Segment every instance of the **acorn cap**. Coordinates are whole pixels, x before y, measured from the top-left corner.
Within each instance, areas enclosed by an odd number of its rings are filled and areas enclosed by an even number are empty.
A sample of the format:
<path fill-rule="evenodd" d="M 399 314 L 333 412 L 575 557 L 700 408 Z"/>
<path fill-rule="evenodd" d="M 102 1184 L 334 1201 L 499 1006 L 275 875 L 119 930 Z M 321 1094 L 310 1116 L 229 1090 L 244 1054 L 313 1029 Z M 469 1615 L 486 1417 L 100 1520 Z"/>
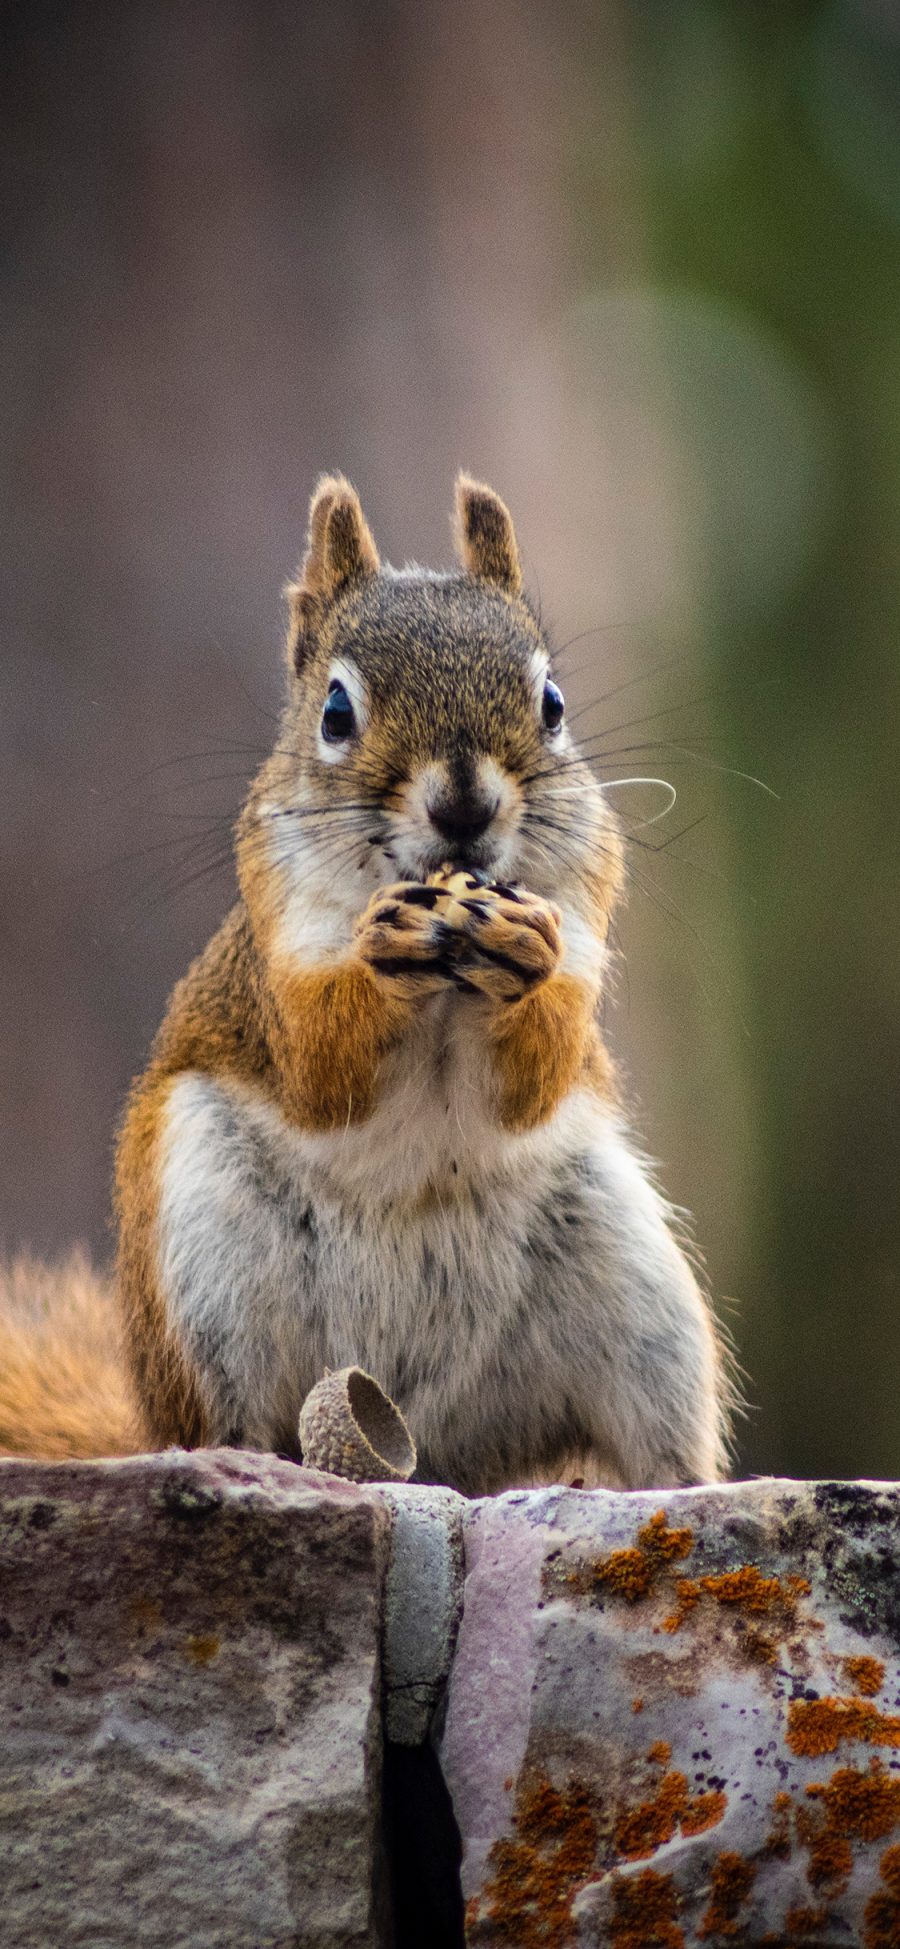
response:
<path fill-rule="evenodd" d="M 299 1435 L 304 1465 L 357 1481 L 402 1481 L 410 1479 L 416 1465 L 416 1448 L 401 1413 L 371 1375 L 352 1365 L 337 1371 L 328 1371 L 307 1395 L 299 1417 Z"/>

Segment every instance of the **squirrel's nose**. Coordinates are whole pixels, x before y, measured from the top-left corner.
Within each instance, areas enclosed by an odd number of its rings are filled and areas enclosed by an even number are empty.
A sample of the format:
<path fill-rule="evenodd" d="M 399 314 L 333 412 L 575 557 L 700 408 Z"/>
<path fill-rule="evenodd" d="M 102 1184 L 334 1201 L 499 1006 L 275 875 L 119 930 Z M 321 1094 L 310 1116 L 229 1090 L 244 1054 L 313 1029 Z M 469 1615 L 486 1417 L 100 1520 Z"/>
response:
<path fill-rule="evenodd" d="M 498 799 L 488 803 L 484 799 L 467 796 L 444 800 L 428 806 L 428 813 L 431 824 L 453 849 L 462 850 L 482 836 L 490 825 L 498 809 Z"/>

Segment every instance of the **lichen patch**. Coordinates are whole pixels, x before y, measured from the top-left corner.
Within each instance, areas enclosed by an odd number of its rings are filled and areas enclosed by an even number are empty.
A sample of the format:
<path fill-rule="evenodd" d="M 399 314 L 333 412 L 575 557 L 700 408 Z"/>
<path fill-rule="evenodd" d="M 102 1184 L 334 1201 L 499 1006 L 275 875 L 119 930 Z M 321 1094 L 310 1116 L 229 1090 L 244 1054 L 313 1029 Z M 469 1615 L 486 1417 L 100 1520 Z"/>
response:
<path fill-rule="evenodd" d="M 649 1595 L 666 1569 L 674 1562 L 687 1556 L 694 1546 L 694 1534 L 690 1528 L 670 1528 L 665 1509 L 659 1509 L 640 1529 L 634 1546 L 623 1548 L 591 1559 L 565 1574 L 564 1583 L 572 1593 L 590 1598 L 608 1594 L 633 1605 Z"/>
<path fill-rule="evenodd" d="M 879 1863 L 883 1885 L 870 1898 L 865 1908 L 863 1941 L 866 1949 L 895 1949 L 900 1940 L 900 1846 L 893 1845 L 884 1852 Z"/>
<path fill-rule="evenodd" d="M 757 1565 L 747 1564 L 732 1570 L 695 1579 L 679 1578 L 676 1584 L 676 1606 L 663 1620 L 663 1629 L 670 1634 L 678 1632 L 706 1598 L 714 1606 L 725 1607 L 743 1622 L 752 1621 L 751 1628 L 745 1630 L 737 1641 L 738 1648 L 749 1661 L 772 1664 L 776 1662 L 778 1642 L 796 1628 L 799 1597 L 810 1594 L 808 1579 L 792 1575 L 786 1578 L 764 1574 Z M 764 1620 L 769 1628 L 764 1632 L 758 1628 L 758 1620 Z"/>
<path fill-rule="evenodd" d="M 202 1668 L 210 1664 L 217 1656 L 221 1647 L 219 1637 L 212 1633 L 189 1635 L 186 1647 L 188 1656 L 194 1664 Z"/>
<path fill-rule="evenodd" d="M 634 1876 L 612 1878 L 613 1912 L 610 1928 L 610 1941 L 614 1949 L 684 1949 L 684 1933 L 678 1923 L 679 1898 L 671 1875 L 664 1875 L 648 1869 Z"/>
<path fill-rule="evenodd" d="M 576 1893 L 593 1877 L 597 1837 L 596 1826 L 586 1789 L 576 1781 L 561 1791 L 539 1774 L 519 1782 L 513 1819 L 514 1835 L 494 1842 L 488 1858 L 489 1873 L 481 1897 L 468 1904 L 466 1920 L 470 1930 L 481 1920 L 487 1925 L 490 1941 L 514 1949 L 568 1949 L 575 1938 L 571 1907 Z"/>
<path fill-rule="evenodd" d="M 846 1656 L 842 1661 L 845 1682 L 857 1693 L 866 1697 L 875 1697 L 883 1686 L 885 1678 L 885 1664 L 873 1655 Z"/>
<path fill-rule="evenodd" d="M 809 1941 L 815 1942 L 819 1940 L 828 1920 L 828 1912 L 826 1904 L 814 1907 L 797 1904 L 788 1908 L 785 1918 L 785 1925 L 789 1933 L 789 1942 L 796 1948 Z"/>
<path fill-rule="evenodd" d="M 720 1822 L 727 1808 L 726 1795 L 721 1789 L 691 1796 L 686 1776 L 681 1771 L 671 1770 L 663 1775 L 654 1794 L 638 1804 L 626 1809 L 619 1815 L 615 1830 L 615 1843 L 620 1858 L 630 1860 L 647 1858 L 672 1839 L 679 1830 L 686 1837 L 698 1835 Z"/>
<path fill-rule="evenodd" d="M 811 1810 L 799 1808 L 797 1819 L 798 1837 L 810 1852 L 807 1877 L 812 1887 L 835 1897 L 847 1887 L 852 1869 L 854 1844 L 868 1843 L 889 1837 L 900 1824 L 900 1779 L 890 1776 L 878 1758 L 873 1758 L 866 1773 L 853 1766 L 838 1768 L 827 1782 L 808 1784 L 806 1797 L 815 1804 L 816 1821 Z"/>
<path fill-rule="evenodd" d="M 710 1897 L 706 1910 L 698 1928 L 698 1934 L 702 1939 L 712 1936 L 733 1937 L 743 1930 L 739 1912 L 747 1900 L 756 1877 L 756 1866 L 734 1850 L 726 1850 L 719 1854 L 712 1868 Z"/>
<path fill-rule="evenodd" d="M 787 1743 L 795 1754 L 812 1758 L 835 1752 L 843 1741 L 859 1741 L 875 1746 L 900 1748 L 900 1717 L 886 1714 L 864 1697 L 827 1696 L 816 1700 L 792 1700 L 788 1708 Z"/>

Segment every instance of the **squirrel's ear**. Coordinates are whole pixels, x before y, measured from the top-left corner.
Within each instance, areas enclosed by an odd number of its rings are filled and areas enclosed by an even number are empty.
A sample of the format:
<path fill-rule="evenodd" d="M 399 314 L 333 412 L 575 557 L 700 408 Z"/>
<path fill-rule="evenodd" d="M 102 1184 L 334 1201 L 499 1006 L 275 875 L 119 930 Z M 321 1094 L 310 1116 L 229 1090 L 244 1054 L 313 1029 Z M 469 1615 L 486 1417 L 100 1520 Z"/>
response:
<path fill-rule="evenodd" d="M 510 514 L 500 497 L 489 487 L 461 473 L 456 482 L 456 533 L 458 553 L 462 565 L 470 575 L 496 584 L 517 595 L 523 585 L 518 547 Z"/>
<path fill-rule="evenodd" d="M 313 642 L 317 623 L 329 603 L 351 584 L 376 576 L 380 566 L 378 553 L 355 490 L 343 476 L 323 476 L 318 483 L 310 504 L 307 553 L 297 581 L 285 589 L 290 609 L 289 654 L 298 671 Z"/>

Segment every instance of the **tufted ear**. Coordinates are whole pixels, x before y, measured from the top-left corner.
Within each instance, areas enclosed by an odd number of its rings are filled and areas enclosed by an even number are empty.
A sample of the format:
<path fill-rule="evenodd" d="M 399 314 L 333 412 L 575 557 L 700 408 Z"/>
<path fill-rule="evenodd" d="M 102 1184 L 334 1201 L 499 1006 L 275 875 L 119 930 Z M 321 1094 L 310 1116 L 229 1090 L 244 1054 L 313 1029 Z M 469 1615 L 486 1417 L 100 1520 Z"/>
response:
<path fill-rule="evenodd" d="M 522 584 L 520 558 L 511 516 L 503 501 L 492 489 L 461 473 L 456 481 L 456 527 L 457 547 L 461 564 L 471 576 L 499 585 L 512 594 L 519 594 Z"/>
<path fill-rule="evenodd" d="M 297 581 L 286 588 L 290 611 L 288 650 L 295 668 L 299 670 L 312 644 L 317 625 L 328 604 L 352 584 L 376 576 L 380 566 L 378 553 L 355 489 L 342 475 L 321 477 L 310 503 L 307 553 Z"/>

